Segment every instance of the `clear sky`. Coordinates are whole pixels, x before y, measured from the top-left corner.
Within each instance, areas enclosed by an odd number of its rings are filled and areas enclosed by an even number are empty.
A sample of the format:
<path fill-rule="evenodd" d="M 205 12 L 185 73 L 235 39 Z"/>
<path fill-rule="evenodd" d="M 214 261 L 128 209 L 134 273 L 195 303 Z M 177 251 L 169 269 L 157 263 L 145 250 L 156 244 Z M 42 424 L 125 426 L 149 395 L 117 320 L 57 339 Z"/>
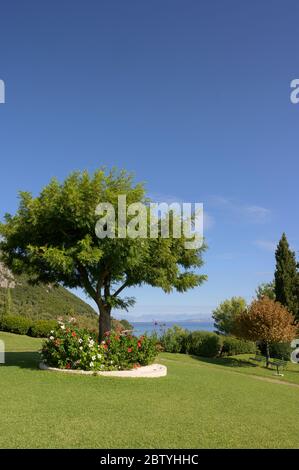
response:
<path fill-rule="evenodd" d="M 297 0 L 242 0 L 47 0 L 2 0 L 0 7 L 0 78 L 6 83 L 6 104 L 0 105 L 1 215 L 17 210 L 17 190 L 31 190 L 35 195 L 52 176 L 62 179 L 72 170 L 85 169 L 92 171 L 103 165 L 123 167 L 135 172 L 136 179 L 144 181 L 153 198 L 191 202 L 203 202 L 207 216 L 205 234 L 208 245 L 203 271 L 210 278 L 202 287 L 184 294 L 165 295 L 162 291 L 150 288 L 132 289 L 130 293 L 136 296 L 137 303 L 128 318 L 153 319 L 204 317 L 223 299 L 236 295 L 251 299 L 258 284 L 272 279 L 274 266 L 274 247 L 282 232 L 286 232 L 293 249 L 299 250 L 298 217 L 298 176 L 299 106 L 290 103 L 290 81 L 299 77 L 298 43 L 299 31 L 299 4 Z"/>

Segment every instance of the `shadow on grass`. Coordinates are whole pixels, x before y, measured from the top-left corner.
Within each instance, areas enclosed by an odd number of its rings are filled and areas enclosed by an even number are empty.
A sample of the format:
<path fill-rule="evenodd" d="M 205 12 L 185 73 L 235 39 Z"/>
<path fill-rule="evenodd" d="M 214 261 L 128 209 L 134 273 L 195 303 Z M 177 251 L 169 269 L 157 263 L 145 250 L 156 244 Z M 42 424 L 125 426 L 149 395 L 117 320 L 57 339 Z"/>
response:
<path fill-rule="evenodd" d="M 23 352 L 6 352 L 5 355 L 5 363 L 0 367 L 6 367 L 13 366 L 21 368 L 32 369 L 36 370 L 40 361 L 40 356 L 38 352 L 34 351 L 30 351 L 26 352 L 22 351 Z"/>
<path fill-rule="evenodd" d="M 201 357 L 193 355 L 191 355 L 192 358 L 201 362 L 203 362 L 211 364 L 237 368 L 248 367 L 256 368 L 258 365 L 250 361 L 243 359 L 230 357 L 212 358 Z"/>

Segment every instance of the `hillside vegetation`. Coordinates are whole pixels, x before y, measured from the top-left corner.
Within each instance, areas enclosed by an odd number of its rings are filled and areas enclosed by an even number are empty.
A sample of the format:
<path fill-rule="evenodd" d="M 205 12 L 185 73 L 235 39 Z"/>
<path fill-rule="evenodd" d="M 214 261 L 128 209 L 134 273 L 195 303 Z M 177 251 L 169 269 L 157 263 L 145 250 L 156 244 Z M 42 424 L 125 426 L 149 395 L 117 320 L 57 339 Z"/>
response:
<path fill-rule="evenodd" d="M 73 315 L 75 316 L 82 315 L 87 316 L 92 318 L 96 318 L 96 314 L 92 307 L 66 289 L 60 286 L 56 287 L 48 285 L 31 286 L 25 276 L 20 276 L 15 279 L 15 287 L 0 287 L 0 312 L 16 315 L 21 315 L 29 317 L 33 319 L 48 319 L 57 318 L 57 316 Z"/>
<path fill-rule="evenodd" d="M 17 276 L 12 276 L 0 263 L 0 318 L 4 315 L 12 315 L 23 316 L 35 320 L 46 320 L 71 317 L 76 317 L 79 326 L 93 330 L 97 330 L 98 320 L 98 316 L 91 306 L 69 291 L 61 286 L 45 285 L 31 285 L 25 275 Z M 125 320 L 120 321 L 113 319 L 112 324 L 112 328 L 129 329 L 133 327 Z"/>

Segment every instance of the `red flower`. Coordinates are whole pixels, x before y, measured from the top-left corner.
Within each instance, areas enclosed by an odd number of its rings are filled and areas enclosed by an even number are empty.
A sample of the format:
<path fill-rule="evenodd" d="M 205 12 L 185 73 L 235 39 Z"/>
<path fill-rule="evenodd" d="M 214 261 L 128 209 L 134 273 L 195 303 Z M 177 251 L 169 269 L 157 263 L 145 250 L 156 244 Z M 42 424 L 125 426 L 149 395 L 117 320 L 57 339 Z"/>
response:
<path fill-rule="evenodd" d="M 130 346 L 127 351 L 130 353 L 132 352 L 132 348 Z"/>
<path fill-rule="evenodd" d="M 110 336 L 110 331 L 107 331 L 107 333 L 106 331 L 104 335 L 106 336 Z"/>
<path fill-rule="evenodd" d="M 76 334 L 73 330 L 72 335 L 74 337 L 76 337 Z"/>
<path fill-rule="evenodd" d="M 137 346 L 138 344 L 138 348 L 141 348 L 142 344 L 141 341 L 138 341 Z"/>
<path fill-rule="evenodd" d="M 108 345 L 107 344 L 103 344 L 103 347 L 104 349 L 108 349 Z"/>
<path fill-rule="evenodd" d="M 66 366 L 67 369 L 70 369 L 71 366 L 70 363 L 67 363 Z"/>

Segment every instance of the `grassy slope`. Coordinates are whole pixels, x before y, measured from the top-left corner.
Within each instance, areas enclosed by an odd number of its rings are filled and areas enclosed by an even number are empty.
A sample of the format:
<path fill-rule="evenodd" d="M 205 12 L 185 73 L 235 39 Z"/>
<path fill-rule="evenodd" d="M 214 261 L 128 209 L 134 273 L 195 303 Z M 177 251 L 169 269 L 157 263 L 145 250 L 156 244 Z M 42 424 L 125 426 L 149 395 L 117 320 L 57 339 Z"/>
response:
<path fill-rule="evenodd" d="M 7 289 L 0 287 L 0 312 L 7 308 L 7 303 L 11 305 L 10 309 L 12 314 L 26 315 L 35 318 L 57 318 L 57 316 L 70 314 L 83 315 L 96 318 L 95 312 L 92 307 L 66 289 L 60 286 L 56 288 L 42 285 L 36 286 L 32 286 L 28 284 L 26 276 L 18 276 L 16 279 L 16 287 L 10 289 L 11 300 L 9 302 Z"/>
<path fill-rule="evenodd" d="M 247 375 L 229 373 L 237 367 L 215 364 L 181 355 L 162 354 L 159 360 L 168 366 L 168 376 L 160 379 L 122 379 L 98 377 L 70 376 L 36 370 L 38 358 L 36 351 L 40 345 L 40 340 L 0 332 L 0 338 L 6 341 L 7 365 L 0 365 L 0 414 L 1 418 L 0 435 L 0 447 L 28 447 L 147 448 L 167 448 L 262 447 L 298 447 L 299 432 L 296 427 L 299 405 L 299 388 L 256 380 Z"/>

